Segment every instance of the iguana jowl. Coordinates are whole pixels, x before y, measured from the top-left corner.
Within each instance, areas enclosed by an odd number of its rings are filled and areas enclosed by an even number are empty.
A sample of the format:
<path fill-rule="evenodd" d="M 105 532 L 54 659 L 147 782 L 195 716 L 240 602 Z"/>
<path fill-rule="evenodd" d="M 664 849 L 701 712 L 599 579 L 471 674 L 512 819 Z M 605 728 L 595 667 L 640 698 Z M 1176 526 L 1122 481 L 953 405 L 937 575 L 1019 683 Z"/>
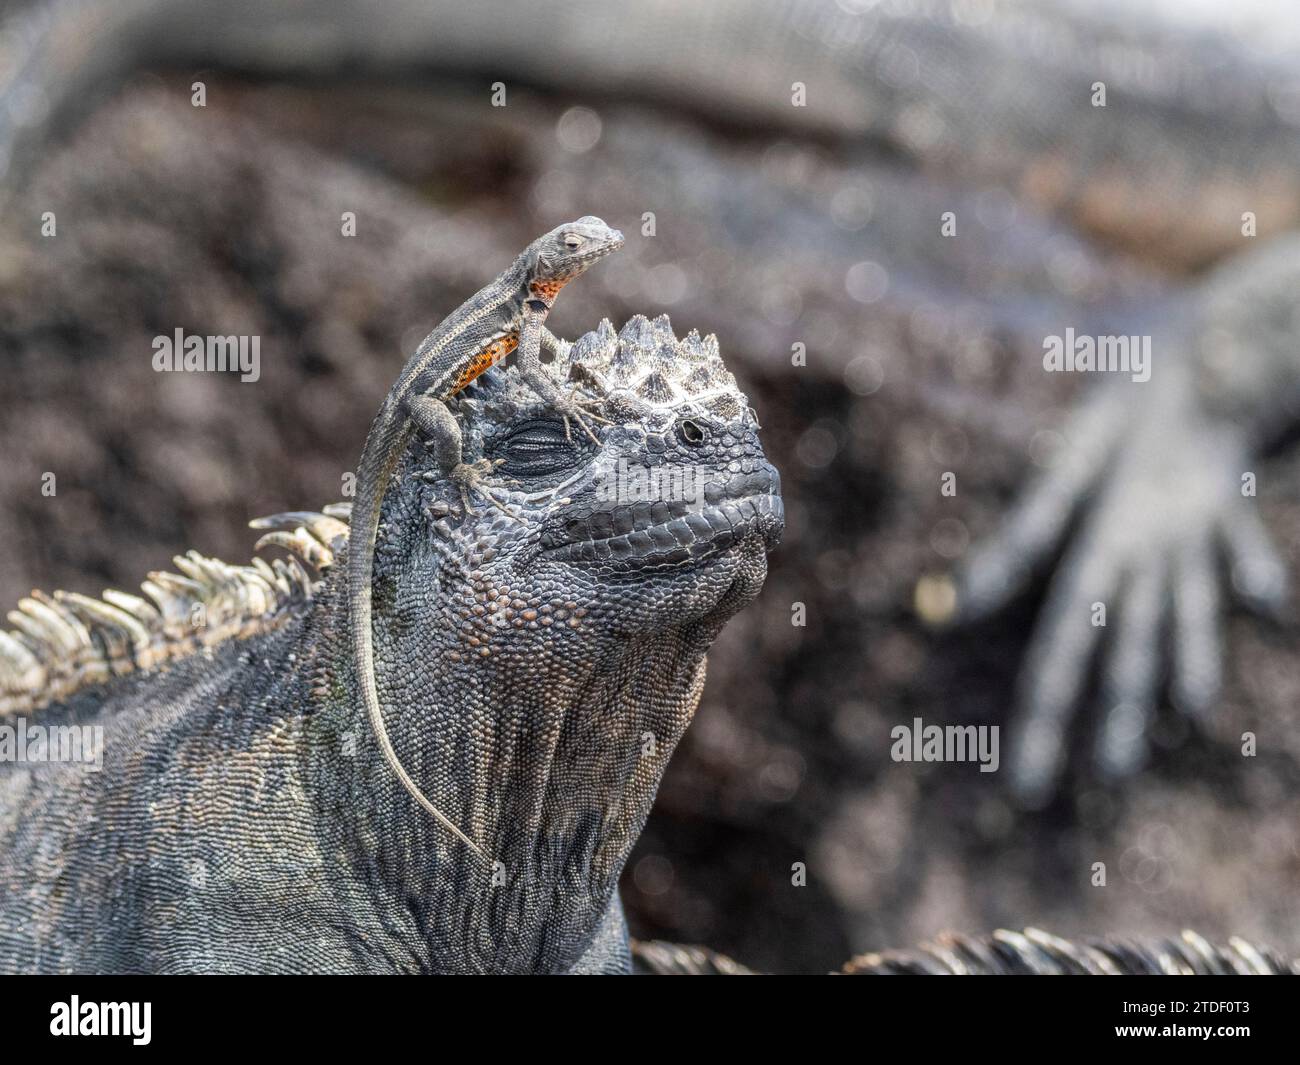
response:
<path fill-rule="evenodd" d="M 518 347 L 519 376 L 566 421 L 572 417 L 588 432 L 581 408 L 542 371 L 540 357 L 543 345 L 555 353 L 559 344 L 543 324 L 560 288 L 624 244 L 623 235 L 592 215 L 549 231 L 526 248 L 503 274 L 456 309 L 419 345 L 391 390 L 369 431 L 358 475 L 349 558 L 349 615 L 360 691 L 384 756 L 411 796 L 479 855 L 481 850 L 427 799 L 402 765 L 387 736 L 375 680 L 371 628 L 371 583 L 374 545 L 382 496 L 397 462 L 417 429 L 427 438 L 440 471 L 460 487 L 464 507 L 469 508 L 468 490 L 480 490 L 481 478 L 492 470 L 492 462 L 463 463 L 460 428 L 445 403 Z"/>
<path fill-rule="evenodd" d="M 297 562 L 235 567 L 193 555 L 176 560 L 184 575 L 154 575 L 137 596 L 31 598 L 14 615 L 19 628 L 0 641 L 0 706 L 35 725 L 102 724 L 106 735 L 101 773 L 73 764 L 0 764 L 0 971 L 99 971 L 626 971 L 631 963 L 616 882 L 703 687 L 705 651 L 726 620 L 757 594 L 783 521 L 778 476 L 761 452 L 755 419 L 709 337 L 675 338 L 667 319 L 632 319 L 617 337 L 609 324 L 560 349 L 546 372 L 557 388 L 566 374 L 608 386 L 600 444 L 566 427 L 517 368 L 491 370 L 449 403 L 459 422 L 466 460 L 498 463 L 514 518 L 493 507 L 459 508 L 459 490 L 420 441 L 407 441 L 385 497 L 374 566 L 376 662 L 396 744 L 420 789 L 495 860 L 491 878 L 457 840 L 413 805 L 368 737 L 348 631 L 348 583 L 332 558 L 344 545 L 343 510 L 269 518 L 270 538 L 325 572 L 314 584 Z M 696 484 L 699 494 L 626 490 L 627 471 L 660 471 L 657 484 Z M 209 628 L 187 625 L 200 603 Z"/>

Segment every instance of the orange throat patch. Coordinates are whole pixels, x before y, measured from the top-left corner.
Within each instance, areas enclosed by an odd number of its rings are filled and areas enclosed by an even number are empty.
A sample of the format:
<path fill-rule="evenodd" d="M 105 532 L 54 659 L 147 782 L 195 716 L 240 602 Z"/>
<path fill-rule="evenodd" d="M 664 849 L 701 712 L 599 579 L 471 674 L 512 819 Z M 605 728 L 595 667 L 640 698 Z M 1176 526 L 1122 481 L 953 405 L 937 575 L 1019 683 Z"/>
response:
<path fill-rule="evenodd" d="M 553 302 L 559 292 L 567 283 L 568 279 L 533 280 L 529 285 L 530 296 Z"/>

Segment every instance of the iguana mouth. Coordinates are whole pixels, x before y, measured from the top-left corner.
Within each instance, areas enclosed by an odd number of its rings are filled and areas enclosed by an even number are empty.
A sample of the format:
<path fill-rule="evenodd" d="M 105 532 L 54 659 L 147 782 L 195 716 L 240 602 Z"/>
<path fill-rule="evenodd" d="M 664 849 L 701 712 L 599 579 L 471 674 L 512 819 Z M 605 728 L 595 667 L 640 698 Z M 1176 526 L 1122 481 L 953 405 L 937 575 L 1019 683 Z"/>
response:
<path fill-rule="evenodd" d="M 603 504 L 601 509 L 542 533 L 543 556 L 563 561 L 596 563 L 605 568 L 626 569 L 688 566 L 710 558 L 753 536 L 761 536 L 768 551 L 776 546 L 784 527 L 784 512 L 777 474 L 769 468 L 736 478 L 719 487 L 709 486 L 702 501 L 643 501 Z"/>

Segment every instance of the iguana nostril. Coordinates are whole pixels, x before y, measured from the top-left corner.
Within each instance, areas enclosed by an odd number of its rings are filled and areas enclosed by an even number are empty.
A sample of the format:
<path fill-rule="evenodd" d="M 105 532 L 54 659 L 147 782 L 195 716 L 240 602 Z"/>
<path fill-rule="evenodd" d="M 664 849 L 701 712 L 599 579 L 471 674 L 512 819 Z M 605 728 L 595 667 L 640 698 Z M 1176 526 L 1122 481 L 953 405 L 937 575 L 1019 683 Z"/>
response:
<path fill-rule="evenodd" d="M 697 447 L 702 445 L 707 437 L 707 430 L 697 422 L 690 418 L 681 420 L 678 427 L 680 436 L 686 444 Z"/>

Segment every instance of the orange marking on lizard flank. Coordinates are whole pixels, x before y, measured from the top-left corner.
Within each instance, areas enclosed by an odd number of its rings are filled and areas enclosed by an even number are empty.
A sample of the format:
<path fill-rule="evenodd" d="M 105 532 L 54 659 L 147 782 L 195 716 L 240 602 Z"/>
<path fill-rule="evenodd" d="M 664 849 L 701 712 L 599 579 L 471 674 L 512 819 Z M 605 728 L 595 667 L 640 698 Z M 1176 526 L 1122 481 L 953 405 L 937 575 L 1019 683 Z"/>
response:
<path fill-rule="evenodd" d="M 530 293 L 533 297 L 553 301 L 568 281 L 567 277 L 562 279 L 534 280 L 529 284 Z"/>
<path fill-rule="evenodd" d="M 451 389 L 450 394 L 454 394 L 465 388 L 479 376 L 503 358 L 515 350 L 518 344 L 518 333 L 509 333 L 487 346 L 475 356 L 472 361 L 456 380 Z"/>

